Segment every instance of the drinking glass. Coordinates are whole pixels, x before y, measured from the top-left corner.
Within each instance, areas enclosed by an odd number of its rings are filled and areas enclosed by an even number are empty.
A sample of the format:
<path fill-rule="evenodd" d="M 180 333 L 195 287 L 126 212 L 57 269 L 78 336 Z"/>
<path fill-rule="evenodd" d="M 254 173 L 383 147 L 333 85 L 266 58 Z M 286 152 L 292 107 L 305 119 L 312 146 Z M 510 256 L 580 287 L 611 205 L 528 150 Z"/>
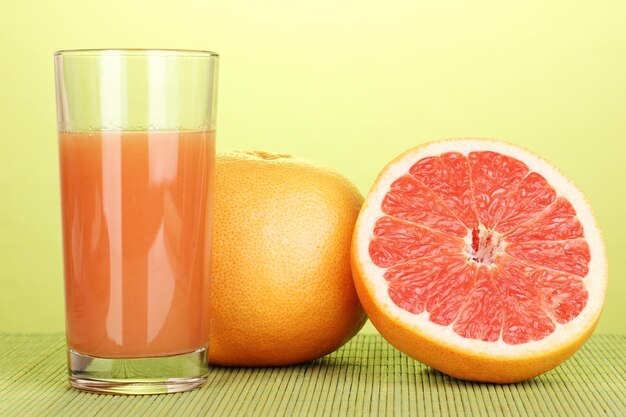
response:
<path fill-rule="evenodd" d="M 56 52 L 54 57 L 56 81 L 65 289 L 67 351 L 70 385 L 88 391 L 131 394 L 146 394 L 185 391 L 203 385 L 207 372 L 209 277 L 213 192 L 216 92 L 218 55 L 212 52 L 185 50 L 128 50 L 69 50 Z"/>

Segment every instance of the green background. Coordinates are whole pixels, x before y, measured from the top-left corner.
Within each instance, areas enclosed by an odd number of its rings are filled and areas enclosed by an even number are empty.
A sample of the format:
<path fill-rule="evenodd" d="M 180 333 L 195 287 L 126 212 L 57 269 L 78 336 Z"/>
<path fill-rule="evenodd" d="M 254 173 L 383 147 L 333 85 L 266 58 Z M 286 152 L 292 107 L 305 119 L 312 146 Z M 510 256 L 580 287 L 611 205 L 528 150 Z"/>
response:
<path fill-rule="evenodd" d="M 55 49 L 114 47 L 189 48 L 216 50 L 221 55 L 218 115 L 218 149 L 248 148 L 290 153 L 334 166 L 355 182 L 364 194 L 381 168 L 403 150 L 426 141 L 448 137 L 475 136 L 501 138 L 528 147 L 554 162 L 580 186 L 593 204 L 607 243 L 610 267 L 609 293 L 598 331 L 625 333 L 626 247 L 625 197 L 626 81 L 626 3 L 622 1 L 523 1 L 410 0 L 381 2 L 352 0 L 287 1 L 113 0 L 104 2 L 23 0 L 4 3 L 0 15 L 0 133 L 0 330 L 37 332 L 63 330 L 62 264 L 52 54 Z"/>

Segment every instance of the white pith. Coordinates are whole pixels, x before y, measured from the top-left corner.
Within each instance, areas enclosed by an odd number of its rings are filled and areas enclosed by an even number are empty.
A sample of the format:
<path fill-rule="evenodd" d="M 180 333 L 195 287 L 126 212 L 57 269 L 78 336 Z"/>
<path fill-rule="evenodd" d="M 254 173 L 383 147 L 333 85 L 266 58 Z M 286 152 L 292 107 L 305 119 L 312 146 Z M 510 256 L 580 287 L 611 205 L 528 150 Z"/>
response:
<path fill-rule="evenodd" d="M 607 261 L 603 240 L 591 207 L 580 190 L 553 166 L 542 158 L 520 147 L 503 142 L 481 139 L 455 139 L 423 145 L 407 152 L 384 169 L 377 182 L 368 195 L 359 217 L 355 246 L 356 255 L 367 281 L 365 285 L 372 298 L 379 308 L 394 316 L 408 327 L 441 344 L 453 346 L 459 350 L 474 354 L 485 353 L 492 357 L 500 358 L 534 356 L 539 352 L 553 350 L 567 344 L 594 324 L 601 311 L 606 291 Z M 555 331 L 543 339 L 515 345 L 505 343 L 501 339 L 495 342 L 487 342 L 462 337 L 453 331 L 452 326 L 442 326 L 429 321 L 427 312 L 416 315 L 397 306 L 388 296 L 388 284 L 384 277 L 386 268 L 380 268 L 373 263 L 369 254 L 369 244 L 376 220 L 385 215 L 381 209 L 381 204 L 392 183 L 407 172 L 420 159 L 454 151 L 466 156 L 473 151 L 492 151 L 513 157 L 525 163 L 529 169 L 542 175 L 554 189 L 558 195 L 567 198 L 574 208 L 578 218 L 584 229 L 584 237 L 589 244 L 591 257 L 588 275 L 582 279 L 589 294 L 588 302 L 582 312 L 569 322 L 563 325 L 556 323 Z"/>

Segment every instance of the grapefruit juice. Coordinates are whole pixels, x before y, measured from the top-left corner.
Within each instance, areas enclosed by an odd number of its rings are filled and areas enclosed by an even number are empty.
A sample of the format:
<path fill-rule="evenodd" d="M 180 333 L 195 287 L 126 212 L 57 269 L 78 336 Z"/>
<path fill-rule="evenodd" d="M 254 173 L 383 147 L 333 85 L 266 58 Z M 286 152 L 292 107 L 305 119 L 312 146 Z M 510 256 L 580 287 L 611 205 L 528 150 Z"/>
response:
<path fill-rule="evenodd" d="M 97 132 L 60 133 L 59 138 L 65 268 L 66 331 L 69 348 L 83 355 L 112 358 L 160 357 L 192 352 L 208 345 L 207 313 L 212 193 L 214 166 L 214 131 L 103 131 Z"/>

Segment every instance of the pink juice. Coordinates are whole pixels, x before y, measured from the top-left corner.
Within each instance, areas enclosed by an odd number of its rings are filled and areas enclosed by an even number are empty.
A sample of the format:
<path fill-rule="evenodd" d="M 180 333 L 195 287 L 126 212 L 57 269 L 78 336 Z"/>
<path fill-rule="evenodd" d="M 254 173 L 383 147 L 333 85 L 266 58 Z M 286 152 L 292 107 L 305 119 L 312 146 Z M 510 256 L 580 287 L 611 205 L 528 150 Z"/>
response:
<path fill-rule="evenodd" d="M 71 349 L 86 355 L 109 358 L 163 356 L 190 352 L 208 345 L 208 278 L 210 259 L 210 237 L 214 165 L 214 131 L 175 132 L 112 132 L 61 133 L 59 137 L 65 267 L 66 323 L 68 344 Z"/>

